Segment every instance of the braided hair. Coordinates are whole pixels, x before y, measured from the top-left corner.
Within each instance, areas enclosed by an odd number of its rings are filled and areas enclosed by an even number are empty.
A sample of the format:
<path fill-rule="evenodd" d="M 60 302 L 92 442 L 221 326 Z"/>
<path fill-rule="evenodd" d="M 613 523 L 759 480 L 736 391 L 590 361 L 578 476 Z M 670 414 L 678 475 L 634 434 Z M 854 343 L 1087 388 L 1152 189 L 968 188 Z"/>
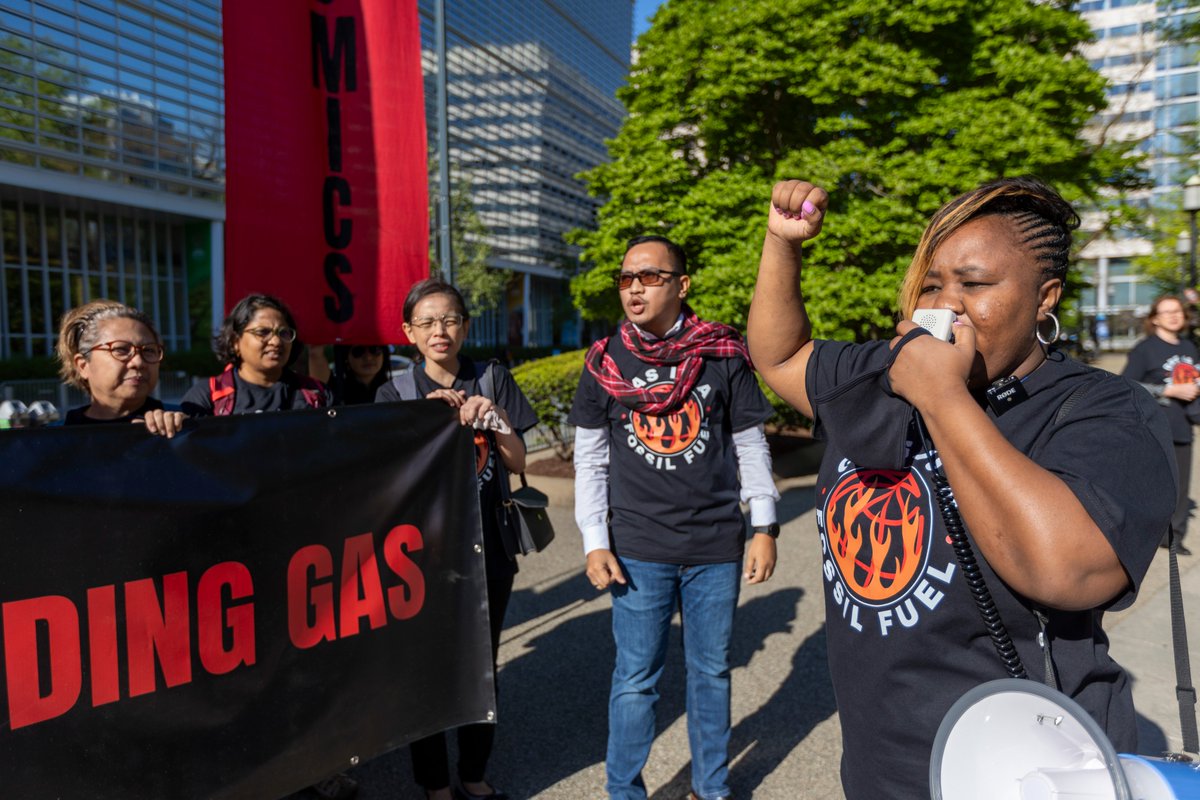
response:
<path fill-rule="evenodd" d="M 903 281 L 900 296 L 901 311 L 907 319 L 916 307 L 924 280 L 931 267 L 934 253 L 943 242 L 967 223 L 988 216 L 1000 216 L 1010 220 L 1018 236 L 1018 241 L 1041 266 L 1043 281 L 1054 279 L 1065 280 L 1069 265 L 1073 231 L 1080 226 L 1080 218 L 1071 206 L 1050 186 L 1035 178 L 1005 178 L 985 184 L 952 200 L 936 213 L 925 230 Z"/>
<path fill-rule="evenodd" d="M 115 319 L 131 319 L 144 325 L 153 335 L 156 341 L 161 344 L 161 337 L 149 316 L 134 308 L 113 300 L 98 299 L 67 311 L 62 317 L 56 348 L 56 357 L 60 363 L 59 374 L 64 382 L 85 392 L 89 391 L 86 379 L 82 377 L 75 363 L 75 355 L 82 354 L 88 356 L 92 347 L 99 343 L 100 323 Z"/>

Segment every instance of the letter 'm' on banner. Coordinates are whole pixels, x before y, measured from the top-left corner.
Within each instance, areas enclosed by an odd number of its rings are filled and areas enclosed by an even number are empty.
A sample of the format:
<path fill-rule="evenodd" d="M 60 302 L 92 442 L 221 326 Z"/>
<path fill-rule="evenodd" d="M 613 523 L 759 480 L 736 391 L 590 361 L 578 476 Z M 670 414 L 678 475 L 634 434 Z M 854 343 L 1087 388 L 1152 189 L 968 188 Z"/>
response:
<path fill-rule="evenodd" d="M 305 342 L 379 343 L 394 340 L 401 329 L 403 300 L 411 284 L 428 276 L 427 155 L 417 0 L 256 0 L 223 3 L 226 104 L 226 310 L 251 291 L 278 294 L 292 309 Z"/>

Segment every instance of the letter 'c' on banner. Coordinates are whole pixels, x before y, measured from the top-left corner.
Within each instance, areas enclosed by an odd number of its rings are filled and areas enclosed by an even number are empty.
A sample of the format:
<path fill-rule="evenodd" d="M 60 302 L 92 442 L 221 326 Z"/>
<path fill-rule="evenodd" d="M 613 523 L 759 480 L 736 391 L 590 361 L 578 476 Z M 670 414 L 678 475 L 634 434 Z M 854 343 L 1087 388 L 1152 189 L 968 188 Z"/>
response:
<path fill-rule="evenodd" d="M 225 309 L 253 291 L 278 295 L 291 307 L 305 341 L 375 343 L 395 340 L 401 328 L 403 299 L 412 284 L 428 276 L 427 155 L 417 0 L 256 0 L 223 3 L 226 112 L 226 192 Z"/>

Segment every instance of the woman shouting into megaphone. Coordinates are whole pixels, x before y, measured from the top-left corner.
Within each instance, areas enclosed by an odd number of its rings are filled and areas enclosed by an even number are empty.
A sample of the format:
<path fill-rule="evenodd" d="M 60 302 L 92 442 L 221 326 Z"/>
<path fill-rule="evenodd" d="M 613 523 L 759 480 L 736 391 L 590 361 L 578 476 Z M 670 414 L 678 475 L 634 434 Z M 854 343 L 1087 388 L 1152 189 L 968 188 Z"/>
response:
<path fill-rule="evenodd" d="M 1109 655 L 1101 612 L 1131 604 L 1174 508 L 1174 460 L 1169 432 L 1148 392 L 1130 381 L 1074 362 L 1052 347 L 1077 215 L 1055 190 L 1033 179 L 1003 179 L 960 195 L 933 215 L 900 286 L 900 320 L 894 340 L 859 343 L 815 339 L 802 294 L 801 245 L 836 223 L 837 198 L 803 181 L 784 181 L 773 188 L 759 276 L 749 318 L 748 340 L 755 365 L 773 390 L 815 421 L 815 434 L 828 444 L 818 480 L 818 528 L 825 580 L 829 661 L 843 729 L 842 781 L 848 800 L 928 797 L 929 756 L 937 727 L 953 702 L 974 685 L 1015 674 L 1053 683 L 1089 711 L 1121 751 L 1137 749 L 1130 677 Z M 909 320 L 947 320 L 943 341 Z"/>

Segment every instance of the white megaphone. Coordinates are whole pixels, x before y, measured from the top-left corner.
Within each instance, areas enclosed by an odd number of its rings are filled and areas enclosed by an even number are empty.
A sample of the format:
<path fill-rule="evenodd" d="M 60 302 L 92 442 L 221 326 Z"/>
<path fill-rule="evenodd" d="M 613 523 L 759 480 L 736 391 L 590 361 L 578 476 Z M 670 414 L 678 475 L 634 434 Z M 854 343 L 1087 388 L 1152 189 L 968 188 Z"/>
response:
<path fill-rule="evenodd" d="M 1180 800 L 1200 798 L 1200 763 L 1118 754 L 1098 724 L 1082 707 L 1065 695 L 1033 680 L 1005 679 L 985 683 L 967 692 L 947 712 L 936 736 L 930 762 L 931 797 L 936 800 Z"/>

